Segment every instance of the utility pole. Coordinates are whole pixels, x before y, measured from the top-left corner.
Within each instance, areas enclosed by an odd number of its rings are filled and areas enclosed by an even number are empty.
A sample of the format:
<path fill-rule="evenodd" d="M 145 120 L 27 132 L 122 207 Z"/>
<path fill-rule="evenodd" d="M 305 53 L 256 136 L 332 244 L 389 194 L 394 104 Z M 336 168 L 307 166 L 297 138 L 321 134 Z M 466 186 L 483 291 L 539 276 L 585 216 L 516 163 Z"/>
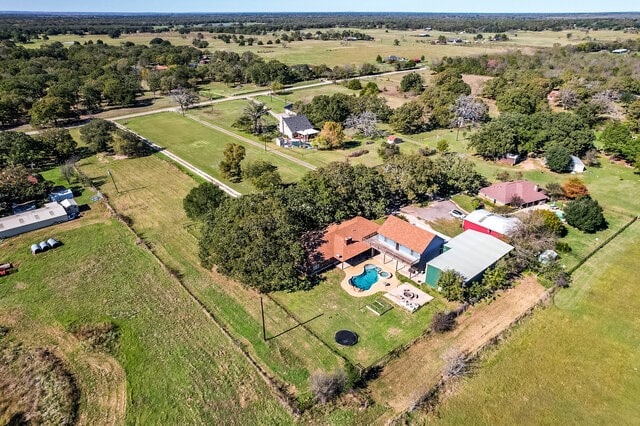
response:
<path fill-rule="evenodd" d="M 119 194 L 119 190 L 117 186 L 113 176 L 110 170 L 108 169 L 107 168 L 107 172 L 110 177 L 115 188 L 117 192 L 117 194 Z"/>
<path fill-rule="evenodd" d="M 261 315 L 262 320 L 263 340 L 266 341 L 267 341 L 266 330 L 264 314 L 263 298 L 261 297 L 260 296 Z"/>

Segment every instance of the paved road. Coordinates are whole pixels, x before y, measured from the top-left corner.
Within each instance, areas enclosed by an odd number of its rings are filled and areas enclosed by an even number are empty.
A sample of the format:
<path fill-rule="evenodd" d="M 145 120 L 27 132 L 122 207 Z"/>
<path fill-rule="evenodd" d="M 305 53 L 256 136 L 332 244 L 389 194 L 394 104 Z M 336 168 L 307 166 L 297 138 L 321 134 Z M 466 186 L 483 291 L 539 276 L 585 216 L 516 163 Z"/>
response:
<path fill-rule="evenodd" d="M 169 151 L 127 128 L 121 124 L 115 123 L 118 128 L 132 133 L 139 137 L 144 143 L 156 150 L 187 169 L 191 172 L 207 181 L 212 183 L 231 196 L 236 198 L 242 195 L 242 194 L 222 182 L 218 180 Z"/>
<path fill-rule="evenodd" d="M 246 100 L 259 96 L 266 96 L 271 94 L 272 90 L 265 90 L 265 91 L 236 95 L 210 101 L 205 101 L 192 105 L 191 108 L 201 107 L 219 103 L 237 100 L 248 99 Z M 155 110 L 129 114 L 108 119 L 114 121 L 121 120 L 143 116 L 164 112 L 170 112 L 179 111 L 179 107 L 174 106 Z M 355 77 L 354 79 L 362 80 L 386 76 L 404 74 L 422 70 L 425 68 L 418 68 L 408 70 L 394 71 L 372 75 Z M 290 91 L 297 91 L 322 86 L 334 84 L 334 81 L 325 81 L 321 82 L 298 86 L 294 86 L 286 87 L 285 90 Z M 336 80 L 335 83 L 339 84 L 346 80 Z"/>
<path fill-rule="evenodd" d="M 200 119 L 192 115 L 188 114 L 185 116 L 201 124 L 214 130 L 218 131 L 243 142 L 247 143 L 261 149 L 264 149 L 264 145 L 248 138 L 239 135 L 235 133 Z M 268 152 L 278 155 L 288 160 L 311 170 L 316 170 L 316 167 L 302 160 L 296 158 L 277 150 L 268 150 Z"/>

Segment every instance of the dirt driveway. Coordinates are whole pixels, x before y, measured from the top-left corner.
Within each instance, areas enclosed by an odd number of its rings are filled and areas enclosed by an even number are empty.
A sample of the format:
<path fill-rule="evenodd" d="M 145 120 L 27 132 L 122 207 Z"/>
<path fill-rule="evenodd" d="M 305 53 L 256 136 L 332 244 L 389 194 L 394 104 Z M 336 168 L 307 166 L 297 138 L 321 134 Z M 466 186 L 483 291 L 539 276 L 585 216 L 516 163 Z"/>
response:
<path fill-rule="evenodd" d="M 522 278 L 518 286 L 501 293 L 497 299 L 491 302 L 486 302 L 472 308 L 460 317 L 456 329 L 452 332 L 440 335 L 432 335 L 414 345 L 401 355 L 387 364 L 378 379 L 371 382 L 369 387 L 375 400 L 379 403 L 389 405 L 397 414 L 409 409 L 440 380 L 443 366 L 442 354 L 451 348 L 470 354 L 474 354 L 487 343 L 511 326 L 514 321 L 538 303 L 546 290 L 533 277 Z"/>
<path fill-rule="evenodd" d="M 428 207 L 423 207 L 411 206 L 402 208 L 400 212 L 414 216 L 426 221 L 432 222 L 439 219 L 451 219 L 449 212 L 454 209 L 455 209 L 465 212 L 453 202 L 449 200 L 444 201 L 438 201 L 430 203 Z"/>

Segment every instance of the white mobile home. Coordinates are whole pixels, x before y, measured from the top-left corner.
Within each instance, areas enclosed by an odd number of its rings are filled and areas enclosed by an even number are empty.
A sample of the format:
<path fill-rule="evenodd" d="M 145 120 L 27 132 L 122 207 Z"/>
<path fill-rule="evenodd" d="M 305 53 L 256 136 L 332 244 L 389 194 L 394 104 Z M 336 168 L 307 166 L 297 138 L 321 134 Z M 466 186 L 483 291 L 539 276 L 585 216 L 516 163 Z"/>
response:
<path fill-rule="evenodd" d="M 63 206 L 56 202 L 46 203 L 43 208 L 38 209 L 6 217 L 0 218 L 0 238 L 6 238 L 50 226 L 56 224 L 65 222 L 69 220 L 67 212 Z"/>

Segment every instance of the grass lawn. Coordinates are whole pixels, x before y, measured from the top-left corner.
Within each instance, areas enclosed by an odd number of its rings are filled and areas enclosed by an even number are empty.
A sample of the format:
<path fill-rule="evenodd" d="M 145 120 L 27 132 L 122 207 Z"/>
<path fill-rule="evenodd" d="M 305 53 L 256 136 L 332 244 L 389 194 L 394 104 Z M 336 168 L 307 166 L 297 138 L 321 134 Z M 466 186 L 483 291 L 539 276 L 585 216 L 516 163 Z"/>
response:
<path fill-rule="evenodd" d="M 12 329 L 8 337 L 32 347 L 50 347 L 64 359 L 81 387 L 80 418 L 86 423 L 141 424 L 219 424 L 232 422 L 255 424 L 269 418 L 276 422 L 291 423 L 290 417 L 275 400 L 263 380 L 243 356 L 168 274 L 164 272 L 150 253 L 136 244 L 136 238 L 117 221 L 110 219 L 102 205 L 94 205 L 85 218 L 9 239 L 0 245 L 0 260 L 14 262 L 18 271 L 0 279 L 0 324 Z M 70 324 L 95 324 L 113 321 L 120 329 L 119 344 L 113 356 L 92 350 L 67 331 Z M 30 243 L 52 236 L 63 242 L 63 247 L 33 257 L 27 249 Z"/>
<path fill-rule="evenodd" d="M 242 193 L 248 193 L 254 191 L 252 186 L 249 182 L 231 183 L 222 177 L 219 170 L 219 164 L 223 157 L 225 146 L 229 143 L 235 143 L 244 146 L 246 150 L 245 162 L 257 160 L 266 160 L 277 166 L 284 182 L 296 182 L 309 170 L 301 166 L 281 157 L 266 152 L 256 147 L 204 126 L 194 121 L 175 113 L 162 113 L 125 120 L 123 124 L 161 146 L 165 147 L 175 154 L 214 177 L 223 181 Z"/>
<path fill-rule="evenodd" d="M 482 359 L 477 374 L 463 381 L 456 394 L 446 399 L 434 415 L 421 414 L 414 420 L 419 423 L 424 421 L 442 424 L 511 424 L 520 423 L 551 424 L 631 424 L 637 421 L 640 402 L 640 375 L 636 374 L 640 358 L 640 324 L 637 320 L 637 313 L 640 309 L 640 300 L 637 296 L 637 260 L 640 255 L 640 223 L 635 223 L 574 273 L 574 282 L 570 288 L 561 291 L 556 295 L 554 306 L 539 312 L 523 326 L 517 328 L 500 350 L 490 350 Z"/>
<path fill-rule="evenodd" d="M 381 316 L 377 316 L 365 307 L 383 297 L 383 292 L 366 297 L 358 298 L 351 296 L 340 287 L 340 282 L 344 277 L 344 272 L 336 268 L 325 274 L 325 280 L 310 291 L 290 293 L 277 293 L 273 296 L 301 321 L 313 319 L 307 325 L 327 343 L 335 348 L 353 362 L 367 367 L 397 347 L 414 340 L 428 328 L 432 315 L 445 307 L 439 295 L 433 294 L 436 298 L 413 314 L 395 305 L 392 309 Z M 352 347 L 343 347 L 334 342 L 334 333 L 344 328 L 354 331 L 359 335 L 359 343 Z M 350 273 L 362 268 L 356 267 Z M 424 291 L 431 293 L 428 289 L 420 288 Z"/>
<path fill-rule="evenodd" d="M 103 183 L 100 190 L 108 195 L 111 203 L 122 214 L 130 219 L 134 228 L 151 246 L 154 252 L 173 270 L 180 275 L 182 280 L 230 330 L 249 352 L 275 376 L 290 385 L 293 392 L 304 397 L 309 375 L 316 370 L 331 371 L 342 366 L 342 360 L 318 342 L 302 328 L 296 328 L 277 338 L 264 342 L 261 329 L 259 294 L 244 287 L 238 283 L 218 274 L 212 273 L 200 267 L 198 257 L 197 226 L 187 219 L 182 208 L 182 199 L 197 183 L 172 164 L 158 156 L 150 156 L 136 159 L 97 161 L 93 158 L 85 160 L 79 165 L 85 173 Z M 296 326 L 296 322 L 266 297 L 264 301 L 267 328 L 271 336 Z M 104 178 L 107 167 L 116 177 L 120 191 L 116 193 L 112 183 Z"/>
<path fill-rule="evenodd" d="M 383 139 L 379 138 L 375 139 L 375 144 L 366 145 L 367 140 L 360 137 L 355 137 L 345 143 L 345 149 L 320 151 L 315 149 L 291 148 L 281 148 L 276 146 L 273 141 L 268 144 L 269 150 L 276 150 L 309 163 L 317 167 L 321 167 L 335 161 L 348 161 L 354 164 L 364 164 L 368 166 L 374 166 L 382 164 L 382 160 L 376 151 Z M 230 101 L 215 105 L 190 111 L 196 117 L 261 143 L 258 138 L 233 127 L 232 125 L 242 113 L 247 101 Z M 358 157 L 348 157 L 352 153 L 364 149 L 370 152 Z M 272 154 L 271 158 L 276 158 L 287 164 L 292 163 Z M 271 97 L 261 96 L 257 100 L 264 101 Z M 408 149 L 417 150 L 419 146 L 409 145 Z M 269 122 L 275 123 L 275 119 L 269 115 Z M 275 109 L 276 113 L 283 111 Z M 265 154 L 260 149 L 260 154 Z"/>

